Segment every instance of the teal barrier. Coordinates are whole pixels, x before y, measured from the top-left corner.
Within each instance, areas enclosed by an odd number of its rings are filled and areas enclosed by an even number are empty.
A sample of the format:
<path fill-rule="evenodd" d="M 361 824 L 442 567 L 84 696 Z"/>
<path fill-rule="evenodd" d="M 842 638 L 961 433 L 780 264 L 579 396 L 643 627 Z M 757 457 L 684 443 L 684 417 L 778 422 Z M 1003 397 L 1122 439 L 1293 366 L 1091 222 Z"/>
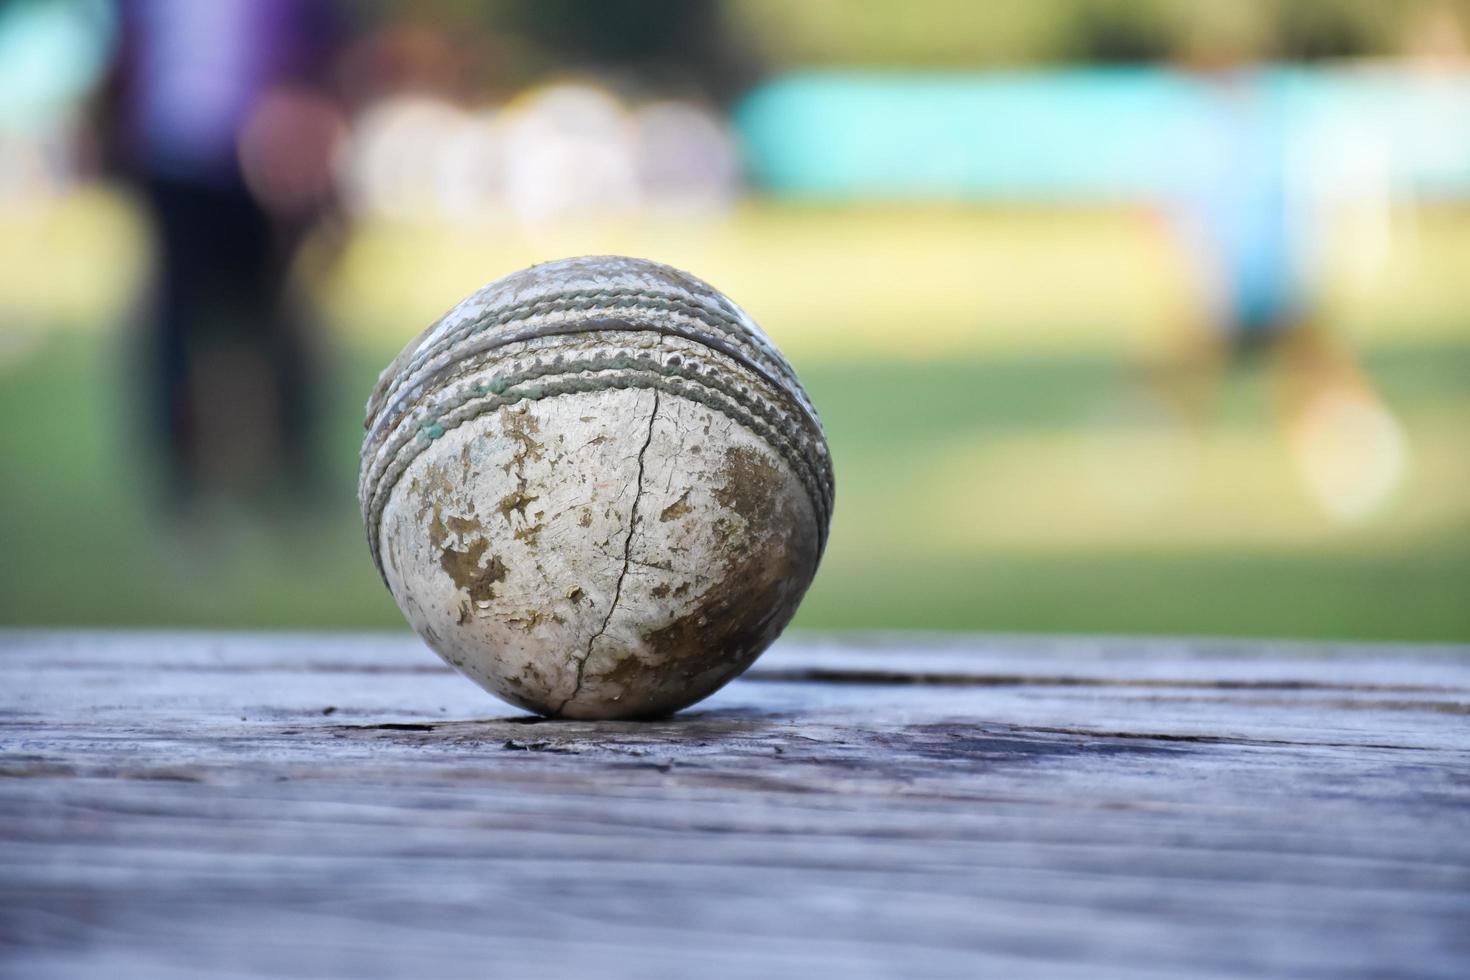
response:
<path fill-rule="evenodd" d="M 1375 181 L 1399 191 L 1446 196 L 1470 195 L 1470 74 L 1431 74 L 1384 68 L 1273 68 L 1240 76 L 1234 88 L 1158 67 L 957 74 L 917 74 L 827 71 L 789 75 L 758 88 L 737 109 L 735 118 L 753 185 L 780 196 L 825 200 L 1102 200 L 1150 197 L 1190 183 L 1200 157 L 1221 144 L 1210 136 L 1235 99 L 1250 98 L 1256 128 L 1273 130 L 1320 180 Z"/>

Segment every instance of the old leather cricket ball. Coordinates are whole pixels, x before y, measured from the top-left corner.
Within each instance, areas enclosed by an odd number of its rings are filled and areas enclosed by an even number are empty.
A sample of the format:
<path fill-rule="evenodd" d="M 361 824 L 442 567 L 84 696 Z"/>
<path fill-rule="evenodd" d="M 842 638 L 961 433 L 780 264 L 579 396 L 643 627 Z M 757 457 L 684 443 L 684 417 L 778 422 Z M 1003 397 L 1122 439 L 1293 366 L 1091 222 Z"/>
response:
<path fill-rule="evenodd" d="M 701 700 L 746 669 L 788 624 L 815 573 L 826 542 L 833 499 L 832 467 L 822 424 L 789 364 L 749 316 L 709 284 L 673 268 L 634 257 L 582 257 L 535 266 L 497 280 L 466 299 L 406 347 L 381 376 L 368 404 L 358 491 L 373 559 L 408 622 L 444 660 L 486 689 L 512 703 L 548 716 L 592 719 L 661 717 Z"/>

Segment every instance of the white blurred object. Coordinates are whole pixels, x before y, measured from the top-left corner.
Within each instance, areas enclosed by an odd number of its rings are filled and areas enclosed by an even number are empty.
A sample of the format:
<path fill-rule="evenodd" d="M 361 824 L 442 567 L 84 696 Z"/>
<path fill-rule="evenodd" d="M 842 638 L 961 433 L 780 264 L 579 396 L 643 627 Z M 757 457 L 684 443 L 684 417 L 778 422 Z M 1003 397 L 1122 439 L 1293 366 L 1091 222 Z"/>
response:
<path fill-rule="evenodd" d="M 504 192 L 511 212 L 527 226 L 543 226 L 571 218 L 599 217 L 628 211 L 638 205 L 639 195 L 635 161 L 636 147 L 628 115 L 618 101 L 602 90 L 581 84 L 560 84 L 526 93 L 506 108 L 502 123 Z"/>
<path fill-rule="evenodd" d="M 467 111 L 435 98 L 402 95 L 385 99 L 359 116 L 342 169 L 350 205 L 363 216 L 481 226 L 507 214 L 531 230 L 570 222 L 624 216 L 644 210 L 682 217 L 724 214 L 742 194 L 738 144 L 725 119 L 714 110 L 684 101 L 656 101 L 630 111 L 613 94 L 591 85 L 564 83 L 526 91 L 503 108 Z"/>
<path fill-rule="evenodd" d="M 1393 255 L 1395 206 L 1393 123 L 1382 106 L 1366 105 L 1319 114 L 1298 136 L 1289 176 L 1292 195 L 1301 203 L 1313 280 L 1320 283 L 1329 267 L 1336 262 L 1354 283 L 1369 283 L 1382 274 Z"/>
<path fill-rule="evenodd" d="M 637 144 L 638 175 L 644 198 L 651 209 L 684 215 L 719 213 L 729 209 L 740 193 L 740 169 L 737 142 L 723 119 L 711 110 L 689 102 L 665 101 L 643 105 L 634 112 L 633 123 Z"/>
<path fill-rule="evenodd" d="M 498 114 L 493 110 L 482 110 L 465 115 L 444 134 L 437 171 L 439 205 L 445 219 L 454 224 L 470 226 L 486 223 L 503 207 L 504 162 L 501 155 L 502 143 L 498 127 Z"/>
<path fill-rule="evenodd" d="M 1350 388 L 1333 388 L 1322 393 L 1307 408 L 1293 431 L 1296 467 L 1304 485 L 1321 509 L 1344 524 L 1365 521 L 1379 512 L 1402 483 L 1407 472 L 1409 451 L 1402 429 L 1387 409 L 1368 393 Z"/>
<path fill-rule="evenodd" d="M 469 118 L 464 111 L 444 101 L 422 96 L 404 95 L 383 100 L 364 112 L 354 127 L 347 158 L 343 161 L 349 201 L 357 212 L 380 217 L 419 222 L 438 220 L 443 212 L 441 178 L 444 154 Z"/>

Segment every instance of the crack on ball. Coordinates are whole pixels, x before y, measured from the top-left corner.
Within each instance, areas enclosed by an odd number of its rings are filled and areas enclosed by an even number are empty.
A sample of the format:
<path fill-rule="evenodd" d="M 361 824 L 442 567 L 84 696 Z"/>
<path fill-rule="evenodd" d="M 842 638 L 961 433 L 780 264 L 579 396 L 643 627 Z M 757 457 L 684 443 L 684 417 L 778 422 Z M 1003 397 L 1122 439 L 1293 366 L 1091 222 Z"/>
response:
<path fill-rule="evenodd" d="M 634 497 L 629 516 L 628 528 L 624 543 L 623 564 L 616 583 L 613 597 L 601 626 L 589 639 L 585 650 L 577 662 L 576 678 L 573 690 L 556 708 L 554 714 L 560 715 L 568 704 L 579 694 L 583 685 L 586 666 L 592 654 L 595 642 L 606 633 L 621 597 L 625 579 L 632 564 L 632 544 L 638 521 L 638 507 L 644 491 L 645 455 L 653 440 L 654 428 L 659 409 L 660 393 L 655 389 L 653 404 L 649 417 L 646 435 L 637 457 L 638 466 Z"/>

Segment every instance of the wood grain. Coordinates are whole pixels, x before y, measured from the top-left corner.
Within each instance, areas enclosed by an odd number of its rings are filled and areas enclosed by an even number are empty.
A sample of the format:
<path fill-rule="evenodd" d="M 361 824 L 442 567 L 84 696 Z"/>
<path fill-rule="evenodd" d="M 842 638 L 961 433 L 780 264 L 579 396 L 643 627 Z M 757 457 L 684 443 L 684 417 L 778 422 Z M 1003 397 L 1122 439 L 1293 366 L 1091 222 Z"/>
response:
<path fill-rule="evenodd" d="M 501 707 L 404 636 L 0 632 L 0 975 L 19 977 L 901 976 L 908 977 L 1463 977 L 1470 973 L 1470 655 L 1466 649 L 1004 637 L 938 640 L 869 636 L 787 642 L 700 708 L 657 723 L 541 722 Z"/>

